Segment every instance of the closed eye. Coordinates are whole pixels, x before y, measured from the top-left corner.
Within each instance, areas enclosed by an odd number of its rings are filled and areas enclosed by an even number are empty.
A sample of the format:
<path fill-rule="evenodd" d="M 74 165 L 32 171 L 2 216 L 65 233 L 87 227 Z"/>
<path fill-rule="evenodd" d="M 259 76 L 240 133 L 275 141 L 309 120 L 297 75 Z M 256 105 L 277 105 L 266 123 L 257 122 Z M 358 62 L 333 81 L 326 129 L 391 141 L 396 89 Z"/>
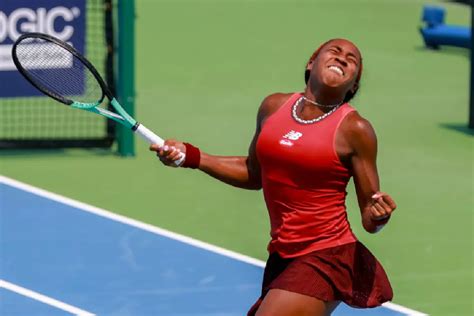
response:
<path fill-rule="evenodd" d="M 357 67 L 358 63 L 358 60 L 355 55 L 351 52 L 350 51 L 347 55 L 347 60 L 352 63 L 356 65 Z M 343 51 L 341 47 L 337 46 L 332 46 L 328 48 L 328 51 L 332 53 L 338 54 L 342 52 Z"/>
<path fill-rule="evenodd" d="M 358 60 L 354 54 L 352 53 L 348 53 L 347 57 L 349 61 L 355 64 L 356 65 L 358 64 Z"/>

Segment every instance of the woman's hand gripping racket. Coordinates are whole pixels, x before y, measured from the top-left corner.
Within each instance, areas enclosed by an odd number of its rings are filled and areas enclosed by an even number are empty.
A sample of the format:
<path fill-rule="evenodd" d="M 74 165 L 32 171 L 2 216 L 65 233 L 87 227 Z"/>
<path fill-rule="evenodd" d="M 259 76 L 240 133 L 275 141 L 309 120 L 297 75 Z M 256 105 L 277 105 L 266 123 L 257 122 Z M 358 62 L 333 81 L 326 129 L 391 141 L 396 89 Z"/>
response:
<path fill-rule="evenodd" d="M 160 147 L 164 145 L 164 140 L 138 122 L 128 114 L 114 97 L 94 66 L 81 54 L 70 45 L 54 37 L 40 33 L 28 33 L 19 37 L 13 46 L 12 53 L 13 60 L 20 73 L 35 87 L 48 96 L 62 103 L 72 107 L 101 115 L 120 123 L 138 134 L 150 144 L 156 144 Z M 112 112 L 99 106 L 104 103 L 106 97 L 117 113 Z M 181 152 L 181 157 L 173 163 L 179 167 L 185 159 L 185 154 Z"/>

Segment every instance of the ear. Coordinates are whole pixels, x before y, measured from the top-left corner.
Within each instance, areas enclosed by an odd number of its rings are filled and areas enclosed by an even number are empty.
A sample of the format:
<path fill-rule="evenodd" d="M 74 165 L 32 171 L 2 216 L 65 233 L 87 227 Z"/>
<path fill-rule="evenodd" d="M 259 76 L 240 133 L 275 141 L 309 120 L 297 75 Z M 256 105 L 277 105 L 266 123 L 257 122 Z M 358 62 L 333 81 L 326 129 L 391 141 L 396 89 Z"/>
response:
<path fill-rule="evenodd" d="M 310 60 L 307 64 L 306 66 L 306 70 L 311 70 L 313 66 L 314 62 L 314 60 Z"/>
<path fill-rule="evenodd" d="M 310 70 L 306 69 L 308 70 L 305 70 L 304 77 L 305 75 L 305 84 L 309 84 L 308 83 L 310 76 Z"/>
<path fill-rule="evenodd" d="M 355 94 L 359 88 L 359 83 L 357 82 L 355 82 L 353 86 L 350 90 L 352 94 Z"/>

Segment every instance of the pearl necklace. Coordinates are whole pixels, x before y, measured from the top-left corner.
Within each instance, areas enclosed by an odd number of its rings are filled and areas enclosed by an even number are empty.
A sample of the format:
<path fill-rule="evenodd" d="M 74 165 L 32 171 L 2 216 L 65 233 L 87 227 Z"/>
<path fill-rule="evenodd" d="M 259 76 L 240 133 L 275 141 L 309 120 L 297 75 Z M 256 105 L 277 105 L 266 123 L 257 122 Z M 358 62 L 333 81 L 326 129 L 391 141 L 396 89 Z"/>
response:
<path fill-rule="evenodd" d="M 298 99 L 295 103 L 292 108 L 292 117 L 298 122 L 302 124 L 312 124 L 318 122 L 322 120 L 333 113 L 338 109 L 341 104 L 334 106 L 332 110 L 328 112 L 327 112 L 320 116 L 310 120 L 305 120 L 298 117 L 297 113 L 297 109 L 304 97 L 302 95 L 302 97 Z"/>

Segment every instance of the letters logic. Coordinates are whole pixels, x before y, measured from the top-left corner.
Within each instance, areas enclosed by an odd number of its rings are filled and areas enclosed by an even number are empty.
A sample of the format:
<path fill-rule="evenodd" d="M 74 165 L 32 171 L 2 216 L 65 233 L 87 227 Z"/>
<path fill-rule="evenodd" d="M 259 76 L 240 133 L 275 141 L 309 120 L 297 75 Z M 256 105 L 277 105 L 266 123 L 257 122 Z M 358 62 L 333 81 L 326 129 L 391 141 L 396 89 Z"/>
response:
<path fill-rule="evenodd" d="M 85 49 L 85 29 L 86 21 L 85 0 L 1 0 L 0 13 L 0 82 L 7 83 L 8 86 L 3 85 L 0 89 L 0 97 L 18 97 L 37 96 L 41 94 L 24 80 L 16 70 L 11 55 L 12 46 L 16 39 L 23 33 L 36 32 L 45 33 L 67 42 L 83 53 Z M 57 72 L 57 76 L 61 76 L 61 69 L 54 69 L 57 68 L 54 58 L 50 58 L 47 63 L 42 65 L 42 69 L 53 69 Z M 77 93 L 81 93 L 84 87 L 79 87 Z"/>

